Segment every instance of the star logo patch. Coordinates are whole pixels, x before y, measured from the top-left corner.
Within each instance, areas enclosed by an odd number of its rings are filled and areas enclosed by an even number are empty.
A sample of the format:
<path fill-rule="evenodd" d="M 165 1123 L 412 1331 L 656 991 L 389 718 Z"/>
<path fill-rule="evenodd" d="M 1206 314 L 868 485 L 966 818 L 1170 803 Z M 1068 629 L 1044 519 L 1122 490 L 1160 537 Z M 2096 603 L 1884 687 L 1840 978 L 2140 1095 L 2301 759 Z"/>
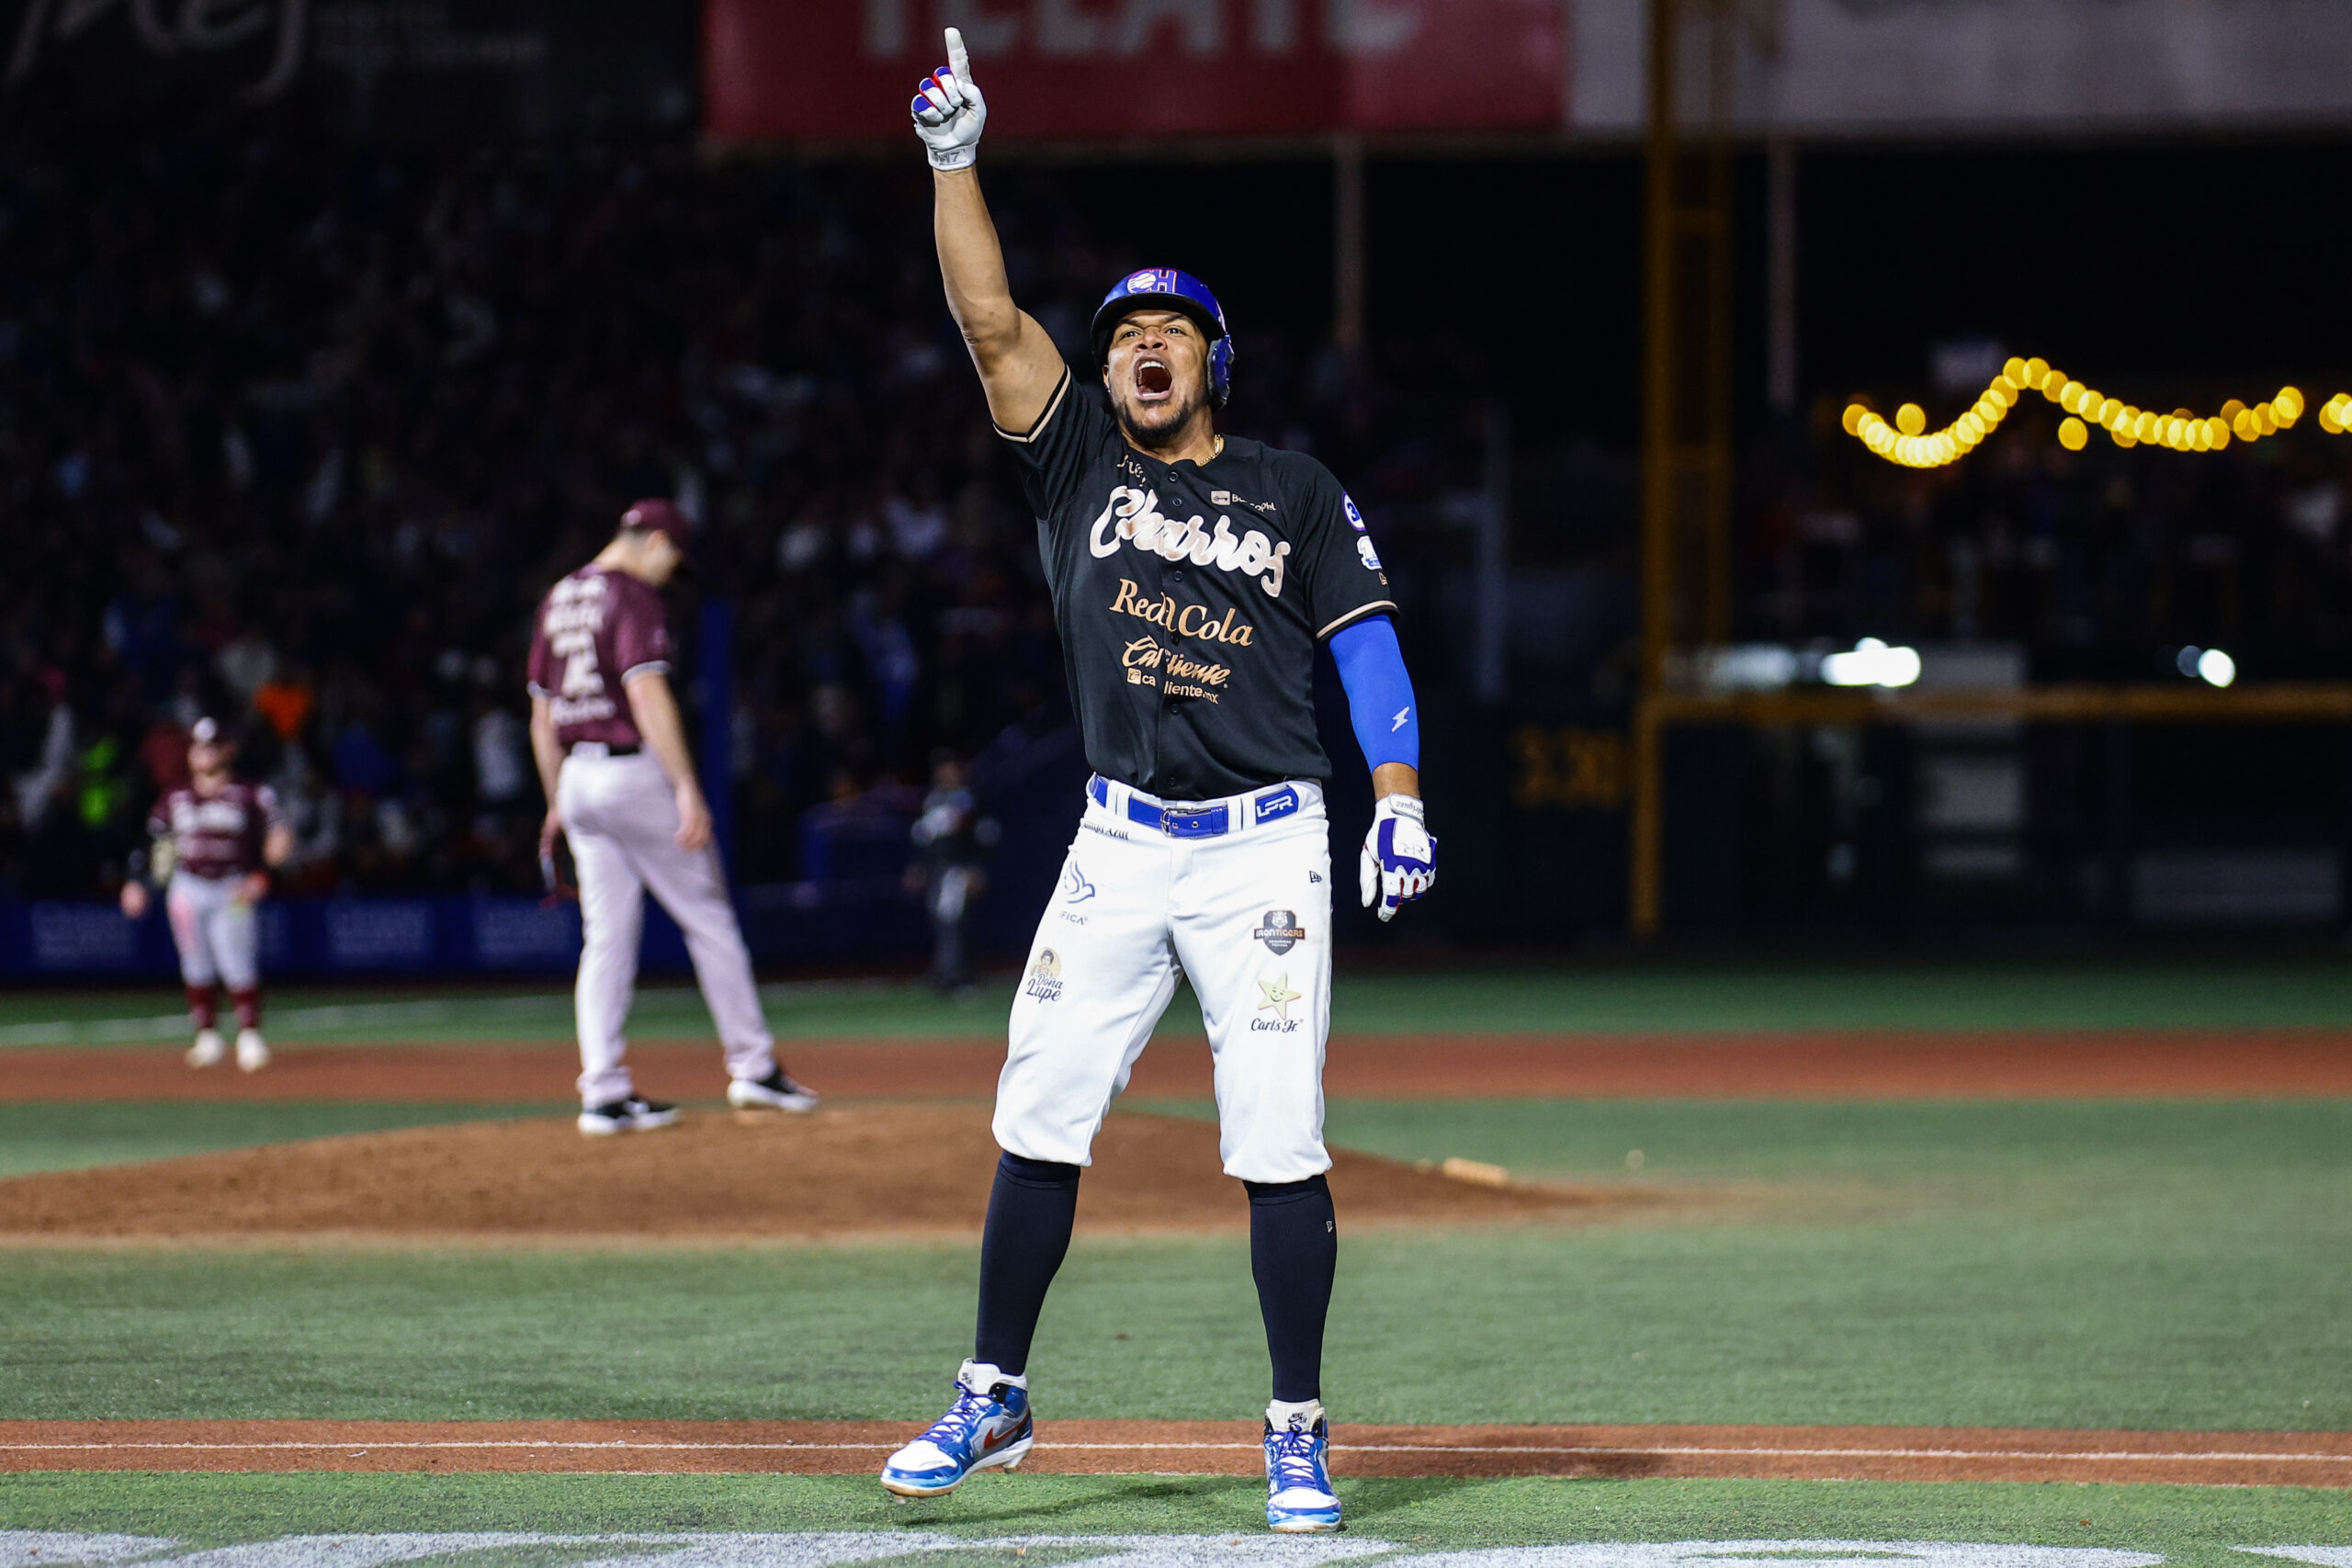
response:
<path fill-rule="evenodd" d="M 1300 998 L 1303 994 L 1291 989 L 1287 984 L 1287 976 L 1285 971 L 1270 981 L 1261 981 L 1258 983 L 1265 999 L 1259 1006 L 1258 1010 L 1274 1010 L 1281 1020 L 1288 1021 L 1287 1006 L 1291 1002 Z"/>

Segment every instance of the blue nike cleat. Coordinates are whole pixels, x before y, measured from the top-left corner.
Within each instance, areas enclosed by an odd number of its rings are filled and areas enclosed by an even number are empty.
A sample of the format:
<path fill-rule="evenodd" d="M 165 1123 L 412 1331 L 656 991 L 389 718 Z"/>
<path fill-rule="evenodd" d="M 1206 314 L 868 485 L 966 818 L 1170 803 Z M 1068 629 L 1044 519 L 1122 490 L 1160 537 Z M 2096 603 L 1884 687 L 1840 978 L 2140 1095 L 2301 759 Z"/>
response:
<path fill-rule="evenodd" d="M 944 1496 L 954 1490 L 972 1472 L 989 1468 L 1017 1469 L 1034 1444 L 1035 1433 L 1024 1377 L 1009 1377 L 991 1365 L 967 1360 L 958 1372 L 956 1399 L 944 1415 L 918 1438 L 891 1455 L 880 1475 L 881 1483 L 888 1492 L 906 1499 Z"/>
<path fill-rule="evenodd" d="M 1279 1430 L 1268 1422 L 1263 1437 L 1268 1479 L 1267 1520 L 1272 1531 L 1286 1533 L 1332 1532 L 1341 1529 L 1341 1507 L 1331 1485 L 1327 1464 L 1329 1440 L 1328 1423 L 1318 1412 L 1310 1426 L 1301 1416 L 1294 1416 L 1291 1425 Z"/>

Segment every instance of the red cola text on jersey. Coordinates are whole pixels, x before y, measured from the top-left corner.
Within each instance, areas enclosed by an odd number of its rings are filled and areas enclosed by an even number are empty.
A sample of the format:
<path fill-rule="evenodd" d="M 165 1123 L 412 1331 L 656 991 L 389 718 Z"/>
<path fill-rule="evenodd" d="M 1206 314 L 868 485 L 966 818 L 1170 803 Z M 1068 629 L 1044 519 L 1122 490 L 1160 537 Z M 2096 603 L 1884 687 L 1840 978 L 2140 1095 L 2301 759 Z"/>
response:
<path fill-rule="evenodd" d="M 1107 412 L 1066 376 L 1030 430 L 1006 438 L 1021 462 L 1023 489 L 1039 522 L 1039 542 L 1088 760 L 1096 772 L 1166 799 L 1198 800 L 1239 794 L 1291 779 L 1327 779 L 1332 769 L 1317 730 L 1312 688 L 1318 640 L 1353 621 L 1395 608 L 1375 552 L 1358 548 L 1366 533 L 1335 478 L 1311 457 L 1231 436 L 1210 460 L 1166 462 L 1129 446 Z"/>

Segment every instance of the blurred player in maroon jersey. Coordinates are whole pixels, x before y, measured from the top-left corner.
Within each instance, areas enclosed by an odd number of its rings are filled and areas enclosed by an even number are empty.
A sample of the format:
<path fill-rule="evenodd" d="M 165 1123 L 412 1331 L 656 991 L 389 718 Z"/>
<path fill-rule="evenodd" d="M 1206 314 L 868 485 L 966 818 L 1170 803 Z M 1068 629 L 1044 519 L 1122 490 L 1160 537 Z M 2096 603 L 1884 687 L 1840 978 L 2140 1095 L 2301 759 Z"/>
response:
<path fill-rule="evenodd" d="M 669 501 L 646 500 L 630 506 L 611 543 L 589 564 L 556 583 L 539 608 L 529 657 L 532 747 L 549 807 L 542 830 L 542 857 L 550 864 L 558 837 L 568 842 L 576 868 L 584 938 L 576 987 L 576 1020 L 582 1056 L 580 1131 L 587 1135 L 654 1129 L 676 1121 L 675 1106 L 639 1095 L 624 1056 L 646 891 L 650 890 L 683 930 L 701 990 L 724 1045 L 730 1081 L 727 1099 L 739 1109 L 812 1110 L 818 1097 L 782 1071 L 761 1009 L 748 956 L 712 844 L 712 825 L 667 679 L 669 643 L 661 590 L 684 561 L 688 522 Z"/>
<path fill-rule="evenodd" d="M 124 914 L 136 920 L 150 907 L 150 883 L 164 886 L 168 917 L 177 951 L 197 1038 L 185 1058 L 192 1067 L 220 1065 L 228 1054 L 217 1025 L 219 987 L 228 986 L 239 1028 L 235 1052 L 238 1067 L 249 1073 L 268 1065 L 271 1054 L 260 1031 L 260 1000 L 254 905 L 269 892 L 268 868 L 282 865 L 292 852 L 293 837 L 271 789 L 231 777 L 235 750 L 217 720 L 205 716 L 193 727 L 188 754 L 190 784 L 166 792 L 147 822 L 152 842 L 141 877 L 126 883 L 120 898 Z"/>

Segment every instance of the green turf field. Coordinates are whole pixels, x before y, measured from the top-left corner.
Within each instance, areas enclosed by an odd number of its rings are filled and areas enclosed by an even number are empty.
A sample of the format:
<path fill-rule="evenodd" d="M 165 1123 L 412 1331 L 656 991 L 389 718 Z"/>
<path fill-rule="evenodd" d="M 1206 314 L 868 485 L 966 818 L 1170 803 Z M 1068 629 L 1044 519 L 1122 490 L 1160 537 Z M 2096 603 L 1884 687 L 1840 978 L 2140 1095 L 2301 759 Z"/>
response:
<path fill-rule="evenodd" d="M 1263 1486 L 1243 1479 L 1140 1476 L 985 1476 L 949 1502 L 899 1507 L 863 1478 L 729 1476 L 74 1475 L 0 1477 L 6 1529 L 118 1531 L 210 1544 L 304 1533 L 502 1530 L 563 1534 L 833 1530 L 949 1532 L 981 1541 L 991 1536 L 1203 1532 L 1243 1545 Z M 1491 1481 L 1340 1481 L 1351 1532 L 1414 1552 L 1573 1541 L 1814 1540 L 2002 1542 L 2155 1552 L 2184 1568 L 2268 1568 L 2277 1559 L 2242 1554 L 2235 1547 L 2343 1542 L 2352 1536 L 2343 1493 L 2300 1488 L 1525 1479 Z M 1088 1554 L 1035 1550 L 925 1555 L 938 1568 L 1025 1568 Z M 539 1548 L 444 1559 L 485 1568 L 548 1564 L 605 1554 Z M 1762 1556 L 1769 1564 L 1831 1555 L 1802 1552 Z"/>
<path fill-rule="evenodd" d="M 1608 1179 L 1695 1202 L 1589 1227 L 1350 1235 L 1333 1317 L 1329 1384 L 1355 1418 L 1384 1421 L 1571 1420 L 2352 1429 L 2342 1325 L 2352 1292 L 2352 1106 L 2339 1101 L 1842 1105 L 1776 1102 L 1530 1101 L 1337 1104 L 1334 1141 L 1410 1158 L 1464 1153 L 1538 1174 Z M 931 1404 L 968 1336 L 974 1248 L 878 1242 L 814 1247 L 590 1249 L 110 1248 L 10 1251 L 0 1273 L 0 1417 L 325 1416 L 408 1418 L 639 1416 L 913 1418 Z M 1236 1239 L 1080 1240 L 1048 1306 L 1035 1372 L 1051 1407 L 1069 1416 L 1211 1417 L 1249 1406 L 1264 1374 L 1244 1241 Z M 120 1130 L 116 1108 L 54 1106 L 52 1136 L 81 1122 Z M 317 1112 L 284 1107 L 289 1132 Z"/>
<path fill-rule="evenodd" d="M 1376 1033 L 1516 1031 L 1621 1032 L 1822 1029 L 2352 1027 L 2352 964 L 2297 959 L 2265 961 L 1758 966 L 1750 964 L 1563 965 L 1545 970 L 1374 973 L 1372 964 L 1342 965 L 1335 988 L 1335 1032 Z M 272 1032 L 282 1040 L 327 1043 L 571 1039 L 570 990 L 541 987 L 334 991 L 287 987 L 272 995 Z M 966 998 L 944 998 L 909 982 L 786 982 L 763 987 L 771 1025 L 783 1037 L 1001 1038 L 1013 981 L 1000 976 Z M 155 990 L 0 994 L 0 1046 L 177 1040 L 186 1031 L 174 994 Z M 633 1027 L 646 1036 L 707 1034 L 708 1018 L 691 987 L 650 987 L 640 994 Z M 1199 1033 L 1198 1008 L 1183 990 L 1162 1028 Z"/>
<path fill-rule="evenodd" d="M 1347 1227 L 1326 1389 L 1341 1420 L 1862 1424 L 2352 1431 L 2352 1100 L 1859 1102 L 1523 1100 L 1334 1102 L 1331 1141 L 1408 1160 L 1462 1156 L 1652 1199 L 1591 1224 L 1442 1232 Z M 928 1418 L 969 1337 L 975 1246 L 879 1240 L 826 1245 L 31 1247 L 0 1248 L 0 1418 Z M 895 1509 L 854 1477 L 0 1474 L 0 1530 L 116 1531 L 209 1544 L 331 1531 L 953 1531 L 979 1536 L 1251 1531 L 1258 1489 L 1248 1482 L 1182 1477 L 989 1477 L 949 1504 Z M 1351 977 L 1337 1000 L 1340 1032 L 2352 1026 L 2352 976 L 2325 963 L 2262 965 L 1692 966 Z M 2352 1492 L 2278 1488 L 1645 1481 L 1344 1482 L 1356 1537 L 1414 1550 L 1556 1541 L 1945 1540 L 2098 1547 L 2258 1568 L 2239 1546 L 2352 1543 Z M 1263 1398 L 1263 1350 L 1243 1238 L 1080 1238 L 1047 1310 L 1035 1365 L 1042 1416 L 1233 1418 Z M 491 1115 L 562 1113 L 564 1106 L 205 1104 L 0 1105 L 0 1176 Z M 548 991 L 280 994 L 277 1038 L 334 1043 L 567 1039 L 570 998 Z M 997 1038 L 1006 987 L 956 1003 L 901 984 L 769 987 L 768 1011 L 784 1036 Z M 176 1040 L 183 1027 L 163 992 L 0 998 L 0 1044 Z M 691 1036 L 707 1028 L 693 993 L 671 987 L 643 999 L 639 1032 Z M 487 1549 L 451 1563 L 567 1565 L 611 1553 L 582 1543 Z M 1014 1568 L 1006 1552 L 943 1553 L 938 1568 Z M 1080 1560 L 1096 1549 L 1041 1546 L 1019 1568 Z"/>

